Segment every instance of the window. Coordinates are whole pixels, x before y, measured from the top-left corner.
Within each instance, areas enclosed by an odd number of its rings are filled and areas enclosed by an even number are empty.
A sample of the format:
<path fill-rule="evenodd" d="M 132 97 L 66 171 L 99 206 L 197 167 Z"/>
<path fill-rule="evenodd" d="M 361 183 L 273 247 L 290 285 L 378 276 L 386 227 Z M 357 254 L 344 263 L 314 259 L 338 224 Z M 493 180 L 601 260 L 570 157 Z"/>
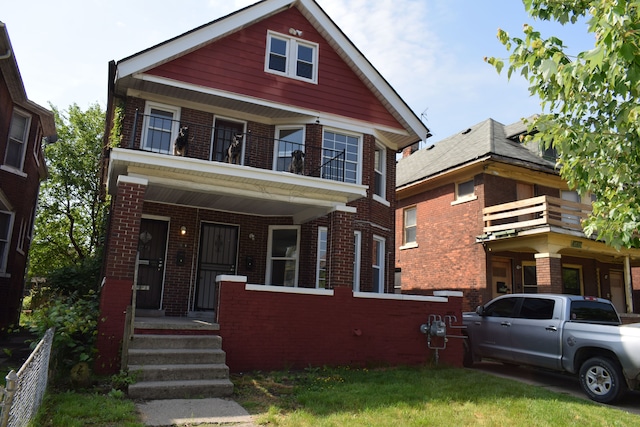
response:
<path fill-rule="evenodd" d="M 456 183 L 455 193 L 456 202 L 472 200 L 476 199 L 474 192 L 474 180 L 472 179 L 467 181 Z"/>
<path fill-rule="evenodd" d="M 172 145 L 178 132 L 180 108 L 151 103 L 147 103 L 145 111 L 145 122 L 142 139 L 142 149 L 159 153 L 172 153 Z"/>
<path fill-rule="evenodd" d="M 327 227 L 319 227 L 318 230 L 317 262 L 317 267 L 316 288 L 326 288 L 327 282 L 327 251 L 328 235 L 328 231 Z"/>
<path fill-rule="evenodd" d="M 293 151 L 299 150 L 304 152 L 304 139 L 305 137 L 304 128 L 300 127 L 293 128 L 278 128 L 276 131 L 276 136 L 274 162 L 274 170 L 281 171 L 288 171 L 291 163 Z"/>
<path fill-rule="evenodd" d="M 374 155 L 374 171 L 373 194 L 386 201 L 386 156 L 386 149 L 382 146 L 376 145 Z"/>
<path fill-rule="evenodd" d="M 520 299 L 518 298 L 504 298 L 496 301 L 491 304 L 485 308 L 483 312 L 483 316 L 492 317 L 513 317 L 516 305 Z"/>
<path fill-rule="evenodd" d="M 24 160 L 30 124 L 30 116 L 19 111 L 15 110 L 12 115 L 9 134 L 9 138 L 5 155 L 4 164 L 20 171 L 23 169 Z"/>
<path fill-rule="evenodd" d="M 416 246 L 417 240 L 417 209 L 418 208 L 414 207 L 404 209 L 404 229 L 403 246 Z"/>
<path fill-rule="evenodd" d="M 299 227 L 295 226 L 269 226 L 270 235 L 268 251 L 266 284 L 294 287 L 297 286 L 298 272 Z"/>
<path fill-rule="evenodd" d="M 322 173 L 322 178 L 358 184 L 360 183 L 359 174 L 360 138 L 356 136 L 325 130 L 323 136 L 323 150 Z"/>
<path fill-rule="evenodd" d="M 354 292 L 360 292 L 360 277 L 361 255 L 361 232 L 356 230 L 354 233 L 354 254 L 353 277 L 353 288 Z"/>
<path fill-rule="evenodd" d="M 523 285 L 523 289 L 524 293 L 528 293 L 533 294 L 538 293 L 536 267 L 535 263 L 527 262 L 523 262 L 522 265 Z"/>
<path fill-rule="evenodd" d="M 533 298 L 525 298 L 521 308 L 519 317 L 521 318 L 543 320 L 548 319 L 552 319 L 554 310 L 555 303 L 553 299 Z"/>
<path fill-rule="evenodd" d="M 6 273 L 6 268 L 11 237 L 11 232 L 13 225 L 13 213 L 8 211 L 0 210 L 0 269 L 0 273 Z M 0 209 L 4 206 L 0 202 Z"/>
<path fill-rule="evenodd" d="M 37 135 L 36 137 L 33 144 L 33 155 L 38 166 L 40 165 L 40 156 L 42 148 L 43 142 L 43 133 L 42 129 L 39 125 L 38 128 Z"/>
<path fill-rule="evenodd" d="M 375 235 L 373 239 L 372 256 L 372 268 L 373 272 L 372 291 L 375 293 L 384 293 L 384 278 L 385 242 L 384 238 Z"/>
<path fill-rule="evenodd" d="M 317 79 L 318 45 L 296 38 L 289 37 L 285 35 L 270 32 L 267 36 L 267 52 L 265 64 L 265 70 L 272 73 L 279 74 L 289 77 L 309 81 L 316 83 Z"/>
<path fill-rule="evenodd" d="M 581 268 L 578 266 L 563 266 L 562 271 L 563 293 L 568 294 L 578 295 L 582 295 L 581 278 Z"/>
<path fill-rule="evenodd" d="M 571 310 L 570 308 L 571 321 L 582 322 L 600 323 L 618 325 L 621 323 L 619 318 L 614 308 L 611 304 L 607 304 L 596 301 L 581 300 L 571 301 Z"/>

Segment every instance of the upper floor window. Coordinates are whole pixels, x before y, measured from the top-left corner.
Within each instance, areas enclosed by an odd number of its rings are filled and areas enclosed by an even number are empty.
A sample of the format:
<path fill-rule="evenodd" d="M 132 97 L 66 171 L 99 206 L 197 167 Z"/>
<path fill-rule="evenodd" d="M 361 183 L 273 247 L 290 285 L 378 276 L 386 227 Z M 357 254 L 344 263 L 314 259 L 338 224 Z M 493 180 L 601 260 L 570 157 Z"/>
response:
<path fill-rule="evenodd" d="M 292 164 L 292 156 L 295 151 L 300 151 L 304 154 L 304 140 L 305 136 L 303 127 L 294 127 L 290 128 L 278 128 L 276 131 L 276 137 L 274 163 L 274 170 L 281 171 L 287 171 L 302 174 L 304 165 L 304 157 L 296 161 L 302 164 Z"/>
<path fill-rule="evenodd" d="M 416 246 L 417 228 L 417 209 L 414 205 L 414 207 L 408 208 L 404 210 L 404 227 L 403 246 L 409 246 L 411 245 Z"/>
<path fill-rule="evenodd" d="M 280 34 L 269 32 L 267 36 L 267 48 L 265 66 L 266 71 L 287 76 L 293 78 L 310 81 L 316 83 L 317 79 L 318 45 L 296 38 L 290 37 Z"/>
<path fill-rule="evenodd" d="M 473 178 L 466 181 L 456 183 L 455 192 L 456 192 L 455 197 L 455 202 L 461 202 L 476 199 L 475 192 L 474 182 Z"/>
<path fill-rule="evenodd" d="M 11 120 L 9 138 L 5 155 L 4 164 L 12 168 L 22 171 L 23 168 L 31 117 L 28 115 L 19 111 L 14 111 Z"/>
<path fill-rule="evenodd" d="M 163 153 L 167 154 L 172 152 L 172 145 L 178 132 L 180 108 L 148 102 L 145 109 L 145 118 L 142 139 L 142 149 L 154 152 Z"/>
<path fill-rule="evenodd" d="M 374 169 L 373 192 L 374 196 L 381 198 L 382 200 L 386 200 L 386 155 L 385 157 L 386 150 L 384 146 L 376 145 L 374 153 Z"/>
<path fill-rule="evenodd" d="M 325 130 L 323 136 L 322 178 L 358 184 L 360 183 L 359 174 L 360 142 L 360 138 L 356 136 Z"/>

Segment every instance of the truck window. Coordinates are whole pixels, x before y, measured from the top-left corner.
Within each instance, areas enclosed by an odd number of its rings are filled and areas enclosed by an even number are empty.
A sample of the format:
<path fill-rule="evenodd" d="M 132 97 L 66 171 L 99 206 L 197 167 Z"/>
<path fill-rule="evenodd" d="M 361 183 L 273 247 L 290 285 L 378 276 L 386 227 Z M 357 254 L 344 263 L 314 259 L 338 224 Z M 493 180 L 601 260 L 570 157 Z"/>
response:
<path fill-rule="evenodd" d="M 524 300 L 518 317 L 529 319 L 552 319 L 554 310 L 555 302 L 553 299 L 534 298 L 524 298 Z"/>
<path fill-rule="evenodd" d="M 520 298 L 505 298 L 496 301 L 486 307 L 483 313 L 483 316 L 492 317 L 514 317 L 514 309 L 516 305 Z"/>
<path fill-rule="evenodd" d="M 612 324 L 618 325 L 620 324 L 620 320 L 612 304 L 609 304 L 596 301 L 586 301 L 579 300 L 571 302 L 571 321 Z"/>

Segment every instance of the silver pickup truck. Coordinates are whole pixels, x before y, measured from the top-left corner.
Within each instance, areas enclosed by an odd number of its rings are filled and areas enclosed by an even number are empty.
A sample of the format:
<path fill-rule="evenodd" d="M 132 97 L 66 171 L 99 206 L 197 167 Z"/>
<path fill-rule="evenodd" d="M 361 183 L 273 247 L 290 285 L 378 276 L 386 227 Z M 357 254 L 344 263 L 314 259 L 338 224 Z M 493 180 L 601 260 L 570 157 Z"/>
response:
<path fill-rule="evenodd" d="M 510 294 L 496 298 L 472 312 L 463 313 L 463 321 L 465 328 L 465 365 L 469 366 L 483 358 L 492 359 L 506 363 L 532 366 L 579 375 L 579 381 L 583 390 L 592 400 L 604 403 L 612 403 L 621 397 L 627 389 L 636 389 L 640 380 L 640 324 L 622 325 L 613 304 L 608 300 L 592 297 L 552 294 Z"/>

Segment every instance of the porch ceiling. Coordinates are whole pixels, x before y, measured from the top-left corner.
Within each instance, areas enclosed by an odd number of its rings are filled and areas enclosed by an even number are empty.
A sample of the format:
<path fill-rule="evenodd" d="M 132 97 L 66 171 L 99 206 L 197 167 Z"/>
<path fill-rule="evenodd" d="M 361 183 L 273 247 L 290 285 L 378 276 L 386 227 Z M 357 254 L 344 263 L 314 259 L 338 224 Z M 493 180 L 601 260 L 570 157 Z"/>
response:
<path fill-rule="evenodd" d="M 118 176 L 125 175 L 149 180 L 144 201 L 150 201 L 262 216 L 292 216 L 295 223 L 302 223 L 327 214 L 337 209 L 351 209 L 346 207 L 347 203 L 366 196 L 366 187 L 364 186 L 275 171 L 258 169 L 244 166 L 179 157 L 133 150 L 115 148 L 111 151 L 107 189 L 111 195 L 116 193 Z"/>

